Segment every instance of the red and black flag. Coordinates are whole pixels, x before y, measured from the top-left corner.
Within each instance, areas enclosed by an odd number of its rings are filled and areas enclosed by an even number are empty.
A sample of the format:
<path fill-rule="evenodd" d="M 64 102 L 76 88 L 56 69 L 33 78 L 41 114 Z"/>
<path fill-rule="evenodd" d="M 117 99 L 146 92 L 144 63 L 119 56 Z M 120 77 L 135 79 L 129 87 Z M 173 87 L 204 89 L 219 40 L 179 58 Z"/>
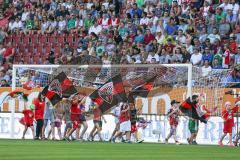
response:
<path fill-rule="evenodd" d="M 186 99 L 179 107 L 179 108 L 184 115 L 190 117 L 194 119 L 197 119 L 204 123 L 207 123 L 207 119 L 209 119 L 204 115 L 206 114 L 201 114 L 199 110 L 202 109 L 199 107 L 201 106 L 193 102 L 192 101 L 190 98 Z"/>
<path fill-rule="evenodd" d="M 128 102 L 130 103 L 134 103 L 135 96 L 136 97 L 148 97 L 148 95 L 151 90 L 154 86 L 154 82 L 157 76 L 156 75 L 151 78 L 146 80 L 145 83 L 142 84 L 133 88 L 130 92 L 128 96 Z"/>
<path fill-rule="evenodd" d="M 127 99 L 121 76 L 122 75 L 118 75 L 110 79 L 102 86 L 96 90 L 89 96 L 92 100 L 97 106 L 101 111 L 103 113 L 105 113 L 114 106 L 121 102 L 127 102 Z"/>
<path fill-rule="evenodd" d="M 69 80 L 64 72 L 61 72 L 52 80 L 50 84 L 43 89 L 42 94 L 48 98 L 51 102 L 53 106 L 54 105 L 59 102 L 62 98 L 68 98 L 72 95 L 77 93 L 77 89 L 73 86 L 73 84 L 71 80 Z"/>

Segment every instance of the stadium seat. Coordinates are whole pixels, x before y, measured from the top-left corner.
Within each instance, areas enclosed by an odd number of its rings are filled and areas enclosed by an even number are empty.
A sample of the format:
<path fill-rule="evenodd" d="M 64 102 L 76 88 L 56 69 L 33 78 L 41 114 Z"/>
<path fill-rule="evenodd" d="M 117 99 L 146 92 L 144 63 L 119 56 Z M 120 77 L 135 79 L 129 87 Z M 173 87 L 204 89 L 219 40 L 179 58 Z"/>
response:
<path fill-rule="evenodd" d="M 43 34 L 44 35 L 40 35 L 39 39 L 39 43 L 41 43 L 43 45 L 47 43 L 47 36 Z"/>
<path fill-rule="evenodd" d="M 43 52 L 43 46 L 40 44 L 36 47 L 37 53 L 42 54 Z"/>
<path fill-rule="evenodd" d="M 30 38 L 31 44 L 36 46 L 38 44 L 38 40 L 39 36 L 38 34 L 34 34 L 30 36 Z"/>
<path fill-rule="evenodd" d="M 71 34 L 70 33 L 67 37 L 67 41 L 71 47 L 72 45 L 73 47 L 74 40 L 74 36 Z"/>
<path fill-rule="evenodd" d="M 23 44 L 28 45 L 30 41 L 30 36 L 28 35 L 22 35 Z"/>
<path fill-rule="evenodd" d="M 5 38 L 4 45 L 7 45 L 8 43 L 12 43 L 13 39 L 12 40 L 13 36 L 11 35 L 9 35 Z"/>
<path fill-rule="evenodd" d="M 21 59 L 22 58 L 20 54 L 15 54 L 14 57 L 14 64 L 16 64 L 20 63 Z"/>
<path fill-rule="evenodd" d="M 44 44 L 44 48 L 43 51 L 45 55 L 49 55 L 52 47 L 51 46 L 50 44 L 46 44 L 45 46 Z"/>
<path fill-rule="evenodd" d="M 55 45 L 56 41 L 56 35 L 54 34 L 50 35 L 48 37 L 48 43 L 50 43 L 54 45 Z"/>
<path fill-rule="evenodd" d="M 28 52 L 32 54 L 34 53 L 34 46 L 28 45 L 27 48 Z"/>
<path fill-rule="evenodd" d="M 33 57 L 33 64 L 39 64 L 40 62 L 40 54 L 34 54 Z"/>
<path fill-rule="evenodd" d="M 12 39 L 13 37 L 13 43 L 18 45 L 22 43 L 22 39 L 21 35 L 13 35 Z"/>
<path fill-rule="evenodd" d="M 31 64 L 31 54 L 30 54 L 26 52 L 23 57 L 23 60 L 25 64 Z"/>
<path fill-rule="evenodd" d="M 27 51 L 26 45 L 22 44 L 21 44 L 19 45 L 18 46 L 19 52 L 21 53 L 25 53 L 26 49 Z"/>
<path fill-rule="evenodd" d="M 55 55 L 60 55 L 61 51 L 61 50 L 60 46 L 56 46 L 55 45 L 54 50 Z"/>
<path fill-rule="evenodd" d="M 62 46 L 63 44 L 64 46 L 65 40 L 65 35 L 63 33 L 62 35 L 58 35 L 57 40 L 58 44 Z"/>

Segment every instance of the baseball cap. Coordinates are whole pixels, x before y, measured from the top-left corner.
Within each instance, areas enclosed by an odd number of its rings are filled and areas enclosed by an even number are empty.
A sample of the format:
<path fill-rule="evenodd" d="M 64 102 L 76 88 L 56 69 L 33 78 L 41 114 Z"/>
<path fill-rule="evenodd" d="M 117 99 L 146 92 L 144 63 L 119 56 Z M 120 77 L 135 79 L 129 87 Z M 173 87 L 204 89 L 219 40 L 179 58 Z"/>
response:
<path fill-rule="evenodd" d="M 171 105 L 179 103 L 181 103 L 175 100 L 172 100 L 171 103 Z"/>

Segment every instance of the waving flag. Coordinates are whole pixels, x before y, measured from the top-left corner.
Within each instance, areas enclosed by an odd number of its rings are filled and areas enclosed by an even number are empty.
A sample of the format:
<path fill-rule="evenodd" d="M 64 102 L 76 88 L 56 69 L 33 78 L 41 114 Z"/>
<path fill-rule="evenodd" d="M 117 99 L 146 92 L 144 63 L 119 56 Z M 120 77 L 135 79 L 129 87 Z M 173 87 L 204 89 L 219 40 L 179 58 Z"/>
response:
<path fill-rule="evenodd" d="M 145 83 L 134 88 L 133 88 L 129 94 L 128 98 L 128 102 L 133 103 L 134 103 L 135 96 L 136 97 L 147 97 L 149 93 L 154 86 L 154 82 L 157 76 L 153 76 L 153 77 L 147 80 L 146 81 Z"/>
<path fill-rule="evenodd" d="M 63 97 L 65 98 L 69 98 L 70 96 L 75 94 L 77 93 L 77 89 L 73 86 L 72 82 L 69 80 L 64 72 L 62 72 L 54 78 L 49 85 L 44 88 L 42 92 L 44 96 L 45 96 L 49 99 L 52 104 L 53 105 L 57 104 Z"/>
<path fill-rule="evenodd" d="M 7 100 L 9 98 L 22 98 L 25 102 L 28 101 L 28 94 L 26 94 L 23 92 L 15 90 L 15 91 L 10 92 L 10 93 L 3 98 L 3 100 L 0 105 L 2 105 L 6 99 Z"/>
<path fill-rule="evenodd" d="M 189 97 L 188 99 L 183 102 L 180 106 L 179 108 L 183 114 L 187 116 L 192 118 L 197 119 L 204 123 L 208 123 L 207 122 L 208 117 L 204 114 L 198 114 L 201 112 L 198 110 L 202 109 L 199 107 L 201 107 L 200 105 L 192 103 Z"/>
<path fill-rule="evenodd" d="M 118 75 L 110 79 L 102 86 L 96 90 L 89 96 L 92 100 L 97 106 L 100 109 L 102 113 L 105 113 L 114 106 L 121 102 L 126 102 L 127 100 L 126 94 L 124 88 L 122 81 L 122 79 L 120 75 Z"/>

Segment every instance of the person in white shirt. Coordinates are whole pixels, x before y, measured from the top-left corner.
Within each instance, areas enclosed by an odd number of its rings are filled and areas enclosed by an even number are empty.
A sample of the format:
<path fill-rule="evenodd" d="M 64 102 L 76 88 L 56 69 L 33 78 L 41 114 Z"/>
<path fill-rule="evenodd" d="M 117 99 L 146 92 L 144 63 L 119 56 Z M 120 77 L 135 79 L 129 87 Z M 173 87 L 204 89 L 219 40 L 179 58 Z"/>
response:
<path fill-rule="evenodd" d="M 229 2 L 229 0 L 224 0 L 224 2 L 219 5 L 220 8 L 224 8 L 223 9 L 226 13 L 227 9 L 232 8 L 232 6 Z"/>
<path fill-rule="evenodd" d="M 237 15 L 239 11 L 240 7 L 236 0 L 231 0 L 231 3 L 234 16 L 235 15 Z"/>
<path fill-rule="evenodd" d="M 157 61 L 156 62 L 160 63 L 159 62 L 159 55 L 157 53 L 151 52 L 150 52 L 148 56 L 146 61 L 148 62 L 146 63 L 151 63 L 153 58 Z"/>
<path fill-rule="evenodd" d="M 47 32 L 48 33 L 52 33 L 55 29 L 57 26 L 57 22 L 54 18 L 50 21 L 49 22 L 49 26 Z"/>
<path fill-rule="evenodd" d="M 22 21 L 20 21 L 18 17 L 17 17 L 14 23 L 13 24 L 13 29 L 15 30 L 19 30 L 23 29 L 23 25 Z"/>
<path fill-rule="evenodd" d="M 89 29 L 89 34 L 93 32 L 94 33 L 97 35 L 102 31 L 102 26 L 100 25 L 98 25 L 97 21 L 96 21 L 93 26 L 92 25 Z"/>
<path fill-rule="evenodd" d="M 57 25 L 59 31 L 64 31 L 66 28 L 66 19 L 65 21 L 61 15 L 60 18 L 60 19 Z"/>
<path fill-rule="evenodd" d="M 186 36 L 183 34 L 183 30 L 179 29 L 178 31 L 178 35 L 176 37 L 176 41 L 178 41 L 181 45 L 185 45 L 186 43 Z"/>
<path fill-rule="evenodd" d="M 204 61 L 204 65 L 201 69 L 202 73 L 202 76 L 207 76 L 212 70 L 212 68 L 209 64 L 208 60 L 206 60 Z"/>
<path fill-rule="evenodd" d="M 162 33 L 163 32 L 157 32 L 157 34 L 155 38 L 156 39 L 158 44 L 163 44 L 165 37 Z"/>
<path fill-rule="evenodd" d="M 193 51 L 193 53 L 191 57 L 190 62 L 194 65 L 200 65 L 202 59 L 202 55 L 197 48 L 194 48 Z"/>
<path fill-rule="evenodd" d="M 121 110 L 121 106 L 124 104 L 122 102 L 117 105 L 115 107 L 111 112 L 111 115 L 114 116 L 115 124 L 116 125 L 114 130 L 109 140 L 110 142 L 112 139 L 119 130 L 120 125 L 119 118 Z"/>
<path fill-rule="evenodd" d="M 28 8 L 26 8 L 28 7 L 24 8 L 24 12 L 22 14 L 21 21 L 25 22 L 27 20 L 28 16 L 30 13 Z"/>
<path fill-rule="evenodd" d="M 13 27 L 14 21 L 13 19 L 10 19 L 10 21 L 8 25 L 8 31 L 13 32 L 14 30 L 14 25 Z"/>
<path fill-rule="evenodd" d="M 46 17 L 44 17 L 41 25 L 41 30 L 42 34 L 44 34 L 48 28 L 50 24 L 49 21 L 47 21 Z"/>
<path fill-rule="evenodd" d="M 140 20 L 140 25 L 148 25 L 150 21 L 150 19 L 148 18 L 146 13 L 143 13 L 143 16 Z"/>
<path fill-rule="evenodd" d="M 220 42 L 221 39 L 220 34 L 219 36 L 217 28 L 213 28 L 213 33 L 209 34 L 207 38 L 208 38 L 210 39 L 210 43 L 213 44 L 214 44 L 214 43 L 217 38 Z"/>

